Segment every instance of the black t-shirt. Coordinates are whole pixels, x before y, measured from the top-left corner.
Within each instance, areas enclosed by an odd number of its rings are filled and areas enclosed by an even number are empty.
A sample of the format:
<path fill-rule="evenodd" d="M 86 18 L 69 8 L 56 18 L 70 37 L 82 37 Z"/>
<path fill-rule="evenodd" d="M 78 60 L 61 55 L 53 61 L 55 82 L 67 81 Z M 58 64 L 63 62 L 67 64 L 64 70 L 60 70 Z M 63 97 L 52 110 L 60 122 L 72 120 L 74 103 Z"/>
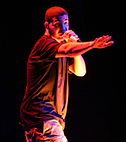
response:
<path fill-rule="evenodd" d="M 26 128 L 28 128 L 33 127 L 47 120 L 56 119 L 60 122 L 63 127 L 64 124 L 65 118 L 67 110 L 68 100 L 68 66 L 69 62 L 67 57 L 59 58 L 55 58 L 55 54 L 57 53 L 58 49 L 63 43 L 59 43 L 55 40 L 46 36 L 42 36 L 37 42 L 32 50 L 28 59 L 27 66 L 27 84 L 26 88 L 25 95 L 21 104 L 20 112 L 21 120 L 22 125 Z"/>

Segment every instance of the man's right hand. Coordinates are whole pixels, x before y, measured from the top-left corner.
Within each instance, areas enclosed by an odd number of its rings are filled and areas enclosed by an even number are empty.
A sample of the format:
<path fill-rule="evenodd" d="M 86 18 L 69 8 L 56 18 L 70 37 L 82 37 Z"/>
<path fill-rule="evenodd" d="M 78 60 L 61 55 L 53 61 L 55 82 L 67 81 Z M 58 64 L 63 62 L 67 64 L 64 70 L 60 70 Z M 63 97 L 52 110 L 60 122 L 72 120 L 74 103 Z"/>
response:
<path fill-rule="evenodd" d="M 63 35 L 62 37 L 68 42 L 76 42 L 81 39 L 78 38 L 78 35 L 72 30 L 67 30 Z"/>

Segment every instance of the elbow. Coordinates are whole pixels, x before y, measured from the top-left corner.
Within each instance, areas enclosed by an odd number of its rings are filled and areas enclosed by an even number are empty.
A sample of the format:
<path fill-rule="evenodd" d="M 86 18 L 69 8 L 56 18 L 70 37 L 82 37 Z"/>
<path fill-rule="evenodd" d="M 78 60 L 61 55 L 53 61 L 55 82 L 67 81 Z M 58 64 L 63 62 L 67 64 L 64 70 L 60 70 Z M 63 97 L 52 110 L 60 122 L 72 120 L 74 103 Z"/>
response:
<path fill-rule="evenodd" d="M 75 75 L 79 77 L 84 77 L 86 74 L 86 70 L 84 70 L 82 71 L 76 72 Z"/>
<path fill-rule="evenodd" d="M 82 77 L 86 75 L 86 70 L 79 76 Z"/>

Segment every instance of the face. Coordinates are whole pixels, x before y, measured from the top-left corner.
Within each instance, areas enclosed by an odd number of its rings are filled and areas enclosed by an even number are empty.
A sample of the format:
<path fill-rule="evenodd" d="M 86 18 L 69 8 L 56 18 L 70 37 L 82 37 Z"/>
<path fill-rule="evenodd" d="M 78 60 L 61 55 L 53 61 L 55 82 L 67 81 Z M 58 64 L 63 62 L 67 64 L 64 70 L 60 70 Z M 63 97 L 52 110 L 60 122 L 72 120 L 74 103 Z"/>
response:
<path fill-rule="evenodd" d="M 61 15 L 63 16 L 53 17 L 52 19 L 48 26 L 49 32 L 52 37 L 59 39 L 61 39 L 63 34 L 68 30 L 69 30 L 69 22 L 68 15 Z"/>

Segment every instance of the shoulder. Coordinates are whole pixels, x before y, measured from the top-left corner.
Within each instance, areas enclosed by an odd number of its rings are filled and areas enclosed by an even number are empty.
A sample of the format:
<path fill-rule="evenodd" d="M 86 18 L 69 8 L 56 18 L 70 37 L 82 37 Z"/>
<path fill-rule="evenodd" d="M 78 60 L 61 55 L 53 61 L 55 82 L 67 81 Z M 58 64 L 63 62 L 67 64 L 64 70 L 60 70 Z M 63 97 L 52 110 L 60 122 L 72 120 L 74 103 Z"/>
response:
<path fill-rule="evenodd" d="M 47 36 L 43 35 L 36 43 L 33 48 L 33 49 L 31 53 L 32 56 L 38 56 L 36 57 L 40 56 L 39 57 L 41 56 L 43 58 L 55 58 L 55 55 L 58 51 L 58 49 L 61 45 L 62 44 L 58 42 L 54 39 Z"/>
<path fill-rule="evenodd" d="M 35 47 L 39 48 L 37 47 L 42 48 L 49 48 L 55 46 L 59 46 L 62 44 L 58 42 L 54 39 L 45 35 L 44 35 L 35 43 L 34 47 L 37 48 Z"/>
<path fill-rule="evenodd" d="M 43 42 L 47 42 L 58 43 L 55 39 L 52 38 L 45 35 L 44 35 L 37 41 Z"/>

